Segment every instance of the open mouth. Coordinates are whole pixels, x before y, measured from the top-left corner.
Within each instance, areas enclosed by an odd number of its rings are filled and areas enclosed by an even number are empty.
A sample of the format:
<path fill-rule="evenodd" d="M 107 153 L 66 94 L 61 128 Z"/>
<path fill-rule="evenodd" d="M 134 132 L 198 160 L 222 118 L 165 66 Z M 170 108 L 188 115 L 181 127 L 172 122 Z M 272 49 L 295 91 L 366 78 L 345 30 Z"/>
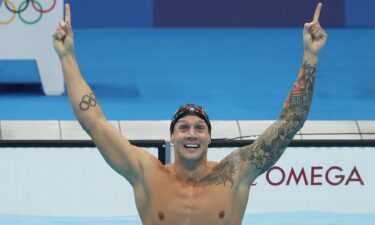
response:
<path fill-rule="evenodd" d="M 201 146 L 198 144 L 184 144 L 184 147 L 188 149 L 197 149 Z"/>

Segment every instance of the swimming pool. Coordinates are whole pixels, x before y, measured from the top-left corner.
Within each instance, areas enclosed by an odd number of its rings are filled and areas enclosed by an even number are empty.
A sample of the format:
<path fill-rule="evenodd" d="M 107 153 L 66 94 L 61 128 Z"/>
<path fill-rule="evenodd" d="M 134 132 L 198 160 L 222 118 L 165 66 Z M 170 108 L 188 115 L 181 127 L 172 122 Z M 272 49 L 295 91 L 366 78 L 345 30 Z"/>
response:
<path fill-rule="evenodd" d="M 269 213 L 249 214 L 245 214 L 242 225 L 375 225 L 375 214 L 345 214 L 335 213 L 313 212 L 294 212 L 292 213 Z M 57 217 L 35 216 L 11 215 L 0 215 L 0 225 L 60 225 L 64 224 L 69 225 L 118 225 L 118 224 L 125 225 L 140 225 L 142 224 L 138 216 L 117 217 L 101 217 L 97 218 L 93 217 L 86 218 L 72 217 Z"/>

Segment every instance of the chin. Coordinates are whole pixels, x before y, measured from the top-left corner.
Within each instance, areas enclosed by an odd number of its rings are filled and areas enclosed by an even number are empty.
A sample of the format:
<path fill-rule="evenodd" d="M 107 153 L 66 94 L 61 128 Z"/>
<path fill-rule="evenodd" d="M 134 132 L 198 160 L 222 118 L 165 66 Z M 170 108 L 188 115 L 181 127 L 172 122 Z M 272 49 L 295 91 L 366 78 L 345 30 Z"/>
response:
<path fill-rule="evenodd" d="M 207 154 L 207 152 L 203 152 L 203 150 L 199 149 L 200 150 L 195 150 L 197 151 L 192 153 L 186 152 L 189 150 L 183 149 L 183 151 L 181 155 L 183 159 L 195 161 L 203 159 Z"/>

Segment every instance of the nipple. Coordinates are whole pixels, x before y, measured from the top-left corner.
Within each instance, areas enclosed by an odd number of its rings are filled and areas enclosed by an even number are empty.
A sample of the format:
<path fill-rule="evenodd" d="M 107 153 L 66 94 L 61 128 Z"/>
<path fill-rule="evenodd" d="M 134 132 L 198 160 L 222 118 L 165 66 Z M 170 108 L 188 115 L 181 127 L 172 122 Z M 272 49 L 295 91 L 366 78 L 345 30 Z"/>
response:
<path fill-rule="evenodd" d="M 225 212 L 224 211 L 220 211 L 219 216 L 220 219 L 223 219 L 225 215 Z"/>
<path fill-rule="evenodd" d="M 165 215 L 161 212 L 159 212 L 158 216 L 161 221 L 163 221 L 165 217 Z"/>

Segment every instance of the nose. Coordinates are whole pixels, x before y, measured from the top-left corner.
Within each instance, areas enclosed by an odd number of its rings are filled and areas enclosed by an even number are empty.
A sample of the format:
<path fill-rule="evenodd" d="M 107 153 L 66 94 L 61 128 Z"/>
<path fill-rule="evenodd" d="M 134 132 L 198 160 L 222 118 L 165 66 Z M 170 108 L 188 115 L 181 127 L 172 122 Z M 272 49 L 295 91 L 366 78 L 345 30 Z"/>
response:
<path fill-rule="evenodd" d="M 189 141 L 193 141 L 197 139 L 197 136 L 194 129 L 192 128 L 188 130 L 190 131 L 189 132 L 187 138 Z"/>

